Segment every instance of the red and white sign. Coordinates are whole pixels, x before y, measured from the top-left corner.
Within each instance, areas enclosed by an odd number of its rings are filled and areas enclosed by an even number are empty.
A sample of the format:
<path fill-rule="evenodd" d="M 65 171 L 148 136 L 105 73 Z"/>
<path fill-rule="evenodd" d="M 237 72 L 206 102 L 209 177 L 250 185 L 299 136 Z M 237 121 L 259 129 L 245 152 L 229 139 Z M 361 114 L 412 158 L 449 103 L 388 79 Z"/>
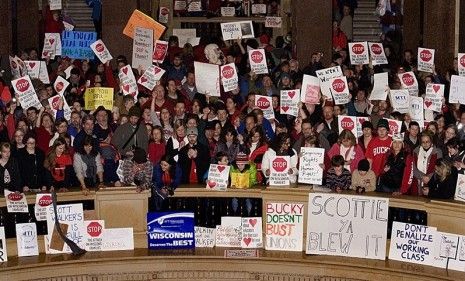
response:
<path fill-rule="evenodd" d="M 273 119 L 275 118 L 274 111 L 272 105 L 272 98 L 267 96 L 256 95 L 255 98 L 255 106 L 263 111 L 264 117 L 266 119 Z"/>
<path fill-rule="evenodd" d="M 91 221 L 86 227 L 87 234 L 92 237 L 97 237 L 101 235 L 103 228 L 103 227 L 100 223 L 96 221 Z"/>
<path fill-rule="evenodd" d="M 60 56 L 62 48 L 61 43 L 61 38 L 59 33 L 45 33 L 44 42 L 42 53 L 42 58 L 45 59 L 49 58 L 54 60 L 55 56 Z"/>
<path fill-rule="evenodd" d="M 220 67 L 222 84 L 225 92 L 237 90 L 238 88 L 238 77 L 234 62 Z"/>
<path fill-rule="evenodd" d="M 168 41 L 156 40 L 154 48 L 153 53 L 152 61 L 155 63 L 162 64 L 167 54 L 168 48 Z"/>
<path fill-rule="evenodd" d="M 138 93 L 138 88 L 136 80 L 134 74 L 130 65 L 127 65 L 120 69 L 119 74 L 119 78 L 121 87 L 124 95 L 128 95 L 129 94 L 134 97 L 135 100 Z"/>
<path fill-rule="evenodd" d="M 299 109 L 298 104 L 300 100 L 300 89 L 296 89 L 294 90 L 281 90 L 280 95 L 280 112 L 281 114 L 285 114 L 297 117 Z"/>
<path fill-rule="evenodd" d="M 13 57 L 9 56 L 9 58 L 11 73 L 13 77 L 13 79 L 16 79 L 21 77 L 27 74 L 27 69 L 25 63 L 19 58 L 17 56 Z"/>
<path fill-rule="evenodd" d="M 398 74 L 398 75 L 399 78 L 403 89 L 407 89 L 408 90 L 410 95 L 413 96 L 418 96 L 418 83 L 414 73 L 412 72 L 407 72 Z"/>
<path fill-rule="evenodd" d="M 417 66 L 418 71 L 422 71 L 432 73 L 434 72 L 434 59 L 435 51 L 434 49 L 418 48 L 418 68 Z"/>
<path fill-rule="evenodd" d="M 265 20 L 265 27 L 268 28 L 281 28 L 282 24 L 282 18 L 280 17 L 266 17 Z"/>
<path fill-rule="evenodd" d="M 28 209 L 27 200 L 25 194 L 23 193 L 12 192 L 6 189 L 5 188 L 4 192 L 7 208 L 8 213 L 28 213 Z"/>
<path fill-rule="evenodd" d="M 304 74 L 302 83 L 301 92 L 301 97 L 300 101 L 304 103 L 313 104 L 319 104 L 320 102 L 320 83 L 318 78 L 310 75 L 306 75 Z"/>
<path fill-rule="evenodd" d="M 333 100 L 331 91 L 332 85 L 330 82 L 332 78 L 341 77 L 343 76 L 342 70 L 340 66 L 335 66 L 333 67 L 315 71 L 320 82 L 321 92 L 325 97 L 328 100 Z"/>
<path fill-rule="evenodd" d="M 153 47 L 154 38 L 153 37 L 153 30 L 148 28 L 136 27 L 134 30 L 133 47 L 132 62 L 132 66 L 136 69 L 142 68 L 143 69 L 148 69 L 152 65 Z"/>
<path fill-rule="evenodd" d="M 372 65 L 377 65 L 388 64 L 388 61 L 385 54 L 384 48 L 382 44 L 383 43 L 368 43 L 371 57 L 372 63 Z"/>
<path fill-rule="evenodd" d="M 36 109 L 40 109 L 42 106 L 34 89 L 31 81 L 29 76 L 25 76 L 11 81 L 13 87 L 18 96 L 21 106 L 26 109 L 32 106 L 38 108 Z"/>
<path fill-rule="evenodd" d="M 263 246 L 262 221 L 262 217 L 243 217 L 242 220 L 242 231 L 241 248 L 262 248 Z"/>
<path fill-rule="evenodd" d="M 46 221 L 46 217 L 48 206 L 52 205 L 52 198 L 51 194 L 38 194 L 36 195 L 35 208 L 34 206 L 36 220 L 39 221 Z"/>
<path fill-rule="evenodd" d="M 65 91 L 69 85 L 70 83 L 64 78 L 58 75 L 54 83 L 54 89 L 60 96 L 64 96 L 63 95 Z"/>
<path fill-rule="evenodd" d="M 215 164 L 210 164 L 209 170 L 208 173 L 208 178 L 206 182 L 206 189 L 209 190 L 216 190 L 223 191 L 227 190 L 227 189 L 229 182 L 229 176 L 230 166 L 219 165 Z"/>
<path fill-rule="evenodd" d="M 355 137 L 357 134 L 357 117 L 351 116 L 339 115 L 338 118 L 338 123 L 339 133 L 340 133 L 345 129 L 351 131 L 354 135 Z"/>
<path fill-rule="evenodd" d="M 458 68 L 459 76 L 465 76 L 465 53 L 459 53 L 458 56 Z"/>
<path fill-rule="evenodd" d="M 71 109 L 67 103 L 66 99 L 62 96 L 58 95 L 56 95 L 49 98 L 48 99 L 49 104 L 54 113 L 55 117 L 56 115 L 56 114 L 59 109 L 59 104 L 61 98 L 63 100 L 63 104 L 64 118 L 69 121 L 71 117 L 72 110 Z"/>
<path fill-rule="evenodd" d="M 46 84 L 50 84 L 46 62 L 44 61 L 25 61 L 25 63 L 27 70 L 27 74 L 33 79 L 38 79 L 43 82 L 42 83 Z"/>
<path fill-rule="evenodd" d="M 153 65 L 147 69 L 139 79 L 137 83 L 152 91 L 165 72 L 165 70 L 157 66 Z"/>
<path fill-rule="evenodd" d="M 167 24 L 169 20 L 169 16 L 170 12 L 168 7 L 160 7 L 159 13 L 158 22 L 165 24 Z"/>
<path fill-rule="evenodd" d="M 352 65 L 370 64 L 369 63 L 368 46 L 367 42 L 356 42 L 354 43 L 349 43 L 349 47 L 350 59 Z"/>
<path fill-rule="evenodd" d="M 248 51 L 250 66 L 252 71 L 256 74 L 266 74 L 268 73 L 268 69 L 266 60 L 265 51 L 264 49 L 253 49 Z"/>
<path fill-rule="evenodd" d="M 270 159 L 270 170 L 269 185 L 272 186 L 288 186 L 290 183 L 289 173 L 290 165 L 290 157 L 288 156 L 277 156 L 275 157 Z"/>
<path fill-rule="evenodd" d="M 407 113 L 409 112 L 410 104 L 410 96 L 408 90 L 391 90 L 389 96 L 390 96 L 391 106 L 393 107 L 394 111 L 397 111 L 401 113 Z"/>
<path fill-rule="evenodd" d="M 342 77 L 334 78 L 330 80 L 331 87 L 331 91 L 334 101 L 336 105 L 342 105 L 346 104 L 351 101 L 350 100 L 350 94 L 348 86 L 346 77 L 344 76 Z"/>
<path fill-rule="evenodd" d="M 392 119 L 385 119 L 388 121 L 389 127 L 389 133 L 387 133 L 391 136 L 395 134 L 400 134 L 401 130 L 402 122 L 398 120 Z"/>
<path fill-rule="evenodd" d="M 426 86 L 426 93 L 424 101 L 424 106 L 425 110 L 431 110 L 437 112 L 441 112 L 442 110 L 442 106 L 444 95 L 445 85 L 441 84 L 435 84 L 431 83 Z"/>
<path fill-rule="evenodd" d="M 108 49 L 105 45 L 101 39 L 99 39 L 90 45 L 91 48 L 101 62 L 104 64 L 108 61 L 109 61 L 113 58 L 110 53 Z"/>
<path fill-rule="evenodd" d="M 103 243 L 102 238 L 102 233 L 104 232 L 105 228 L 105 224 L 103 220 L 88 220 L 90 221 L 85 221 L 83 222 L 85 231 L 84 236 L 85 243 L 85 247 L 87 251 L 101 251 L 102 243 Z"/>

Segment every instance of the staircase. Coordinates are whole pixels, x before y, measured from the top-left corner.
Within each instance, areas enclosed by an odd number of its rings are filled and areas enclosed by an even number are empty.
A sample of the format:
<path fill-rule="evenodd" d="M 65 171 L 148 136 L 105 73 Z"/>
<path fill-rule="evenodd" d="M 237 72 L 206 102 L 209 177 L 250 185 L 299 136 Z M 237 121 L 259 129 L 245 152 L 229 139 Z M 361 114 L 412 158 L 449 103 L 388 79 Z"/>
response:
<path fill-rule="evenodd" d="M 91 17 L 92 15 L 92 9 L 86 4 L 85 0 L 63 0 L 63 7 L 66 14 L 68 16 L 73 20 L 75 26 L 74 30 L 79 31 L 95 31 L 93 21 Z"/>
<path fill-rule="evenodd" d="M 355 11 L 353 21 L 353 41 L 356 42 L 364 41 L 373 42 L 380 42 L 380 37 L 381 29 L 379 21 L 379 16 L 375 13 L 376 9 L 375 2 L 374 0 L 358 0 L 358 7 Z"/>

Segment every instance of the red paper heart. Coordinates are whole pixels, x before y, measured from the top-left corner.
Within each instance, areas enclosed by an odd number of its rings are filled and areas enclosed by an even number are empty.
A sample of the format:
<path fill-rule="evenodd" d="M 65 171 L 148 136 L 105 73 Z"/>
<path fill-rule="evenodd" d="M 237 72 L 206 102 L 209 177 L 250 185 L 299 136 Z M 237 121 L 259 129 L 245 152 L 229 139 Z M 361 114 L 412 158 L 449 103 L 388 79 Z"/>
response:
<path fill-rule="evenodd" d="M 207 183 L 210 188 L 214 188 L 216 186 L 216 182 L 212 181 L 208 180 L 210 181 L 207 181 Z"/>
<path fill-rule="evenodd" d="M 127 75 L 128 69 L 129 68 L 123 68 L 122 70 L 125 75 Z"/>
<path fill-rule="evenodd" d="M 426 101 L 424 102 L 427 108 L 429 108 L 432 104 L 432 102 L 428 100 L 429 101 Z"/>
<path fill-rule="evenodd" d="M 48 52 L 44 51 L 43 53 L 43 57 L 44 55 L 46 57 L 48 54 Z"/>
<path fill-rule="evenodd" d="M 253 227 L 256 225 L 257 221 L 257 219 L 249 219 L 250 226 L 251 224 L 252 226 Z"/>
<path fill-rule="evenodd" d="M 147 78 L 143 76 L 140 78 L 141 83 L 145 83 L 147 80 Z"/>
<path fill-rule="evenodd" d="M 37 63 L 30 62 L 29 64 L 30 68 L 34 68 L 36 64 Z"/>
<path fill-rule="evenodd" d="M 289 109 L 289 107 L 287 106 L 282 106 L 282 110 L 285 112 L 287 112 Z"/>
<path fill-rule="evenodd" d="M 129 92 L 129 90 L 130 86 L 128 85 L 124 85 L 123 87 L 123 91 L 128 92 Z"/>
<path fill-rule="evenodd" d="M 440 90 L 440 86 L 438 85 L 433 85 L 433 89 L 436 93 Z"/>
<path fill-rule="evenodd" d="M 288 96 L 292 99 L 295 95 L 295 91 L 290 91 L 292 92 L 288 92 Z"/>
<path fill-rule="evenodd" d="M 217 168 L 220 173 L 224 170 L 225 170 L 225 166 L 217 166 Z"/>
<path fill-rule="evenodd" d="M 159 73 L 161 70 L 161 68 L 155 67 L 154 69 L 154 73 L 155 75 Z"/>
<path fill-rule="evenodd" d="M 52 45 L 53 44 L 55 40 L 53 39 L 49 39 L 50 44 Z"/>
<path fill-rule="evenodd" d="M 248 237 L 250 238 L 243 238 L 244 243 L 248 246 L 251 242 L 252 240 L 252 238 Z"/>
<path fill-rule="evenodd" d="M 137 92 L 133 92 L 128 95 L 131 95 L 133 97 L 135 97 L 136 93 Z"/>

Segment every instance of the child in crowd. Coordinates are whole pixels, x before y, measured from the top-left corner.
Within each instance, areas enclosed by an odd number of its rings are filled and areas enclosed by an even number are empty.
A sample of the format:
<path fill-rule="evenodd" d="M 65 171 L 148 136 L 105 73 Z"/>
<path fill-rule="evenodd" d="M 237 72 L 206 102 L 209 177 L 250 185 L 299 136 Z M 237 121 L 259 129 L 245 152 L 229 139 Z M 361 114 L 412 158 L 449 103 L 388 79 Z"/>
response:
<path fill-rule="evenodd" d="M 344 168 L 345 161 L 343 156 L 339 155 L 336 155 L 331 158 L 331 167 L 327 173 L 326 183 L 326 187 L 334 191 L 339 192 L 350 189 L 351 184 L 351 174 L 348 170 Z"/>
<path fill-rule="evenodd" d="M 249 161 L 248 155 L 242 152 L 237 154 L 235 161 L 232 166 L 230 171 L 231 183 L 231 188 L 238 188 L 240 189 L 249 188 L 257 184 L 257 172 L 256 165 Z"/>
<path fill-rule="evenodd" d="M 357 193 L 362 193 L 366 192 L 375 191 L 376 187 L 376 177 L 374 173 L 370 168 L 370 165 L 367 159 L 363 159 L 359 161 L 357 169 L 352 173 L 351 184 L 351 189 L 356 190 Z"/>

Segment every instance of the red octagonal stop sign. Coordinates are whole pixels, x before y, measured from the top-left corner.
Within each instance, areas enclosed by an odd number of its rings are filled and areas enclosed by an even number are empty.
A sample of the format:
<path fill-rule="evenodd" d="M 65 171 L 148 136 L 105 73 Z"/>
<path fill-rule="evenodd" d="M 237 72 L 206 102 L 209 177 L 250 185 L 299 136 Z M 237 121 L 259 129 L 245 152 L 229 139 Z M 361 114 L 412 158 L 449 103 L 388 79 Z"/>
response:
<path fill-rule="evenodd" d="M 92 237 L 99 237 L 101 234 L 103 227 L 99 224 L 101 223 L 95 222 L 91 222 L 87 227 L 87 233 Z"/>
<path fill-rule="evenodd" d="M 280 172 L 284 172 L 287 168 L 287 162 L 284 158 L 280 157 L 277 157 L 276 159 L 272 161 L 272 166 L 275 171 Z"/>
<path fill-rule="evenodd" d="M 332 84 L 332 87 L 336 92 L 341 93 L 344 91 L 346 86 L 345 87 L 345 82 L 341 79 L 335 79 Z"/>
<path fill-rule="evenodd" d="M 270 103 L 269 100 L 264 97 L 260 97 L 257 101 L 257 107 L 263 110 L 267 109 L 270 107 Z"/>
<path fill-rule="evenodd" d="M 408 86 L 412 86 L 414 83 L 414 78 L 411 74 L 407 73 L 405 73 L 404 75 L 403 73 L 402 79 L 404 84 Z"/>
<path fill-rule="evenodd" d="M 230 66 L 225 66 L 222 71 L 222 74 L 224 78 L 229 79 L 233 77 L 234 73 L 234 69 Z"/>
<path fill-rule="evenodd" d="M 432 58 L 432 53 L 428 50 L 422 50 L 420 53 L 420 59 L 425 62 L 429 62 Z"/>
<path fill-rule="evenodd" d="M 352 119 L 348 117 L 344 117 L 341 121 L 341 126 L 344 130 L 345 129 L 352 131 L 354 129 L 355 125 L 355 124 Z"/>
<path fill-rule="evenodd" d="M 363 53 L 364 51 L 365 50 L 363 45 L 358 43 L 352 46 L 352 52 L 355 54 L 359 55 Z"/>
<path fill-rule="evenodd" d="M 374 44 L 371 46 L 371 50 L 374 54 L 379 55 L 382 53 L 382 49 L 380 45 L 378 44 Z"/>
<path fill-rule="evenodd" d="M 465 55 L 462 55 L 459 59 L 459 63 L 464 67 L 465 67 Z"/>

